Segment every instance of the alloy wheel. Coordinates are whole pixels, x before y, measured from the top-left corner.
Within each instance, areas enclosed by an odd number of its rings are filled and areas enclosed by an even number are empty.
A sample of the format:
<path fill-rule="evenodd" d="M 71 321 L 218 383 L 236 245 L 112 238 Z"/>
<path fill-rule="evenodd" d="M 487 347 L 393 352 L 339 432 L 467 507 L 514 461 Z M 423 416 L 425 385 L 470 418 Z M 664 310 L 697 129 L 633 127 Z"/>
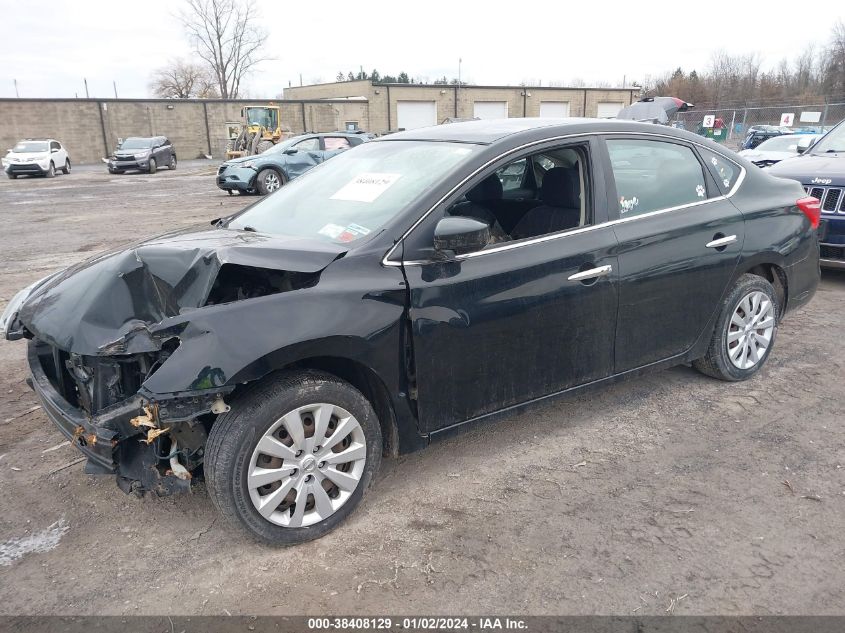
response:
<path fill-rule="evenodd" d="M 305 527 L 327 519 L 347 502 L 357 487 L 364 472 L 367 452 L 365 434 L 358 420 L 343 408 L 328 403 L 316 403 L 297 408 L 278 419 L 262 436 L 252 454 L 247 473 L 247 486 L 252 503 L 261 516 L 272 523 L 285 527 Z"/>
<path fill-rule="evenodd" d="M 726 340 L 728 356 L 731 362 L 735 367 L 745 370 L 750 369 L 757 365 L 765 355 L 773 337 L 775 325 L 775 311 L 773 302 L 766 294 L 760 291 L 754 291 L 744 296 L 739 302 L 732 315 L 727 329 Z"/>
<path fill-rule="evenodd" d="M 279 189 L 281 185 L 280 179 L 277 174 L 273 172 L 269 172 L 265 177 L 264 183 L 265 187 L 268 192 L 273 192 Z"/>

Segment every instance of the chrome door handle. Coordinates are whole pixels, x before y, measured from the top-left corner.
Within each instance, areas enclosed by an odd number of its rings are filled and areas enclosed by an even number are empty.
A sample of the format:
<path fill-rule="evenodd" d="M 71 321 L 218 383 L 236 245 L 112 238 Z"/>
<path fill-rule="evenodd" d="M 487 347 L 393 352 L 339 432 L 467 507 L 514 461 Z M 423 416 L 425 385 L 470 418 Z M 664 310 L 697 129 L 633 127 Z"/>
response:
<path fill-rule="evenodd" d="M 612 265 L 606 265 L 589 269 L 576 273 L 568 277 L 568 281 L 583 281 L 608 275 L 612 270 Z"/>
<path fill-rule="evenodd" d="M 713 240 L 704 245 L 708 248 L 718 248 L 723 247 L 736 242 L 737 240 L 737 235 L 732 235 Z"/>

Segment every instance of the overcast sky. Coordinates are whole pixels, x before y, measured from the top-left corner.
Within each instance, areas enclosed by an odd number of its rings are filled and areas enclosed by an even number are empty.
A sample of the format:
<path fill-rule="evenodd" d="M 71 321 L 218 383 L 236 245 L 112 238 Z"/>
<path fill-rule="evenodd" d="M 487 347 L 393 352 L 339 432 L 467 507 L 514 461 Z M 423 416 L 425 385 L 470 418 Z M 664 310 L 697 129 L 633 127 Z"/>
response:
<path fill-rule="evenodd" d="M 328 0 L 313 3 L 254 0 L 268 27 L 267 54 L 275 59 L 261 64 L 247 81 L 248 97 L 273 97 L 289 84 L 334 80 L 338 70 L 377 69 L 382 74 L 404 72 L 427 79 L 457 75 L 458 58 L 463 58 L 462 78 L 476 84 L 517 84 L 523 81 L 566 82 L 579 78 L 590 84 L 603 80 L 614 85 L 659 75 L 676 67 L 705 69 L 713 51 L 722 48 L 733 54 L 760 52 L 764 69 L 774 67 L 780 59 L 797 55 L 815 34 L 824 43 L 831 22 L 845 18 L 845 3 L 841 0 L 812 0 L 812 11 L 802 12 L 798 3 L 777 1 L 721 3 L 659 2 L 516 2 L 405 1 L 343 2 Z M 148 97 L 150 72 L 174 57 L 191 57 L 191 49 L 175 15 L 181 0 L 145 0 L 141 3 L 109 0 L 55 0 L 45 3 L 0 0 L 3 27 L 0 42 L 0 97 L 15 97 L 14 78 L 21 97 L 85 97 L 83 78 L 87 78 L 91 97 L 113 97 L 112 80 L 116 81 L 119 97 Z M 355 13 L 367 4 L 366 14 Z"/>

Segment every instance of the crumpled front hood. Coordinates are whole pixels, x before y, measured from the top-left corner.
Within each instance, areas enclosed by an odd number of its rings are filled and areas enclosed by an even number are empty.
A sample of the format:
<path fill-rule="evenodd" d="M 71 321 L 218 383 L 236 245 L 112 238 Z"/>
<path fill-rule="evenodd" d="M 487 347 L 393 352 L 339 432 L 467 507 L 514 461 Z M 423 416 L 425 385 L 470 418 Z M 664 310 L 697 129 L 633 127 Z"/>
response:
<path fill-rule="evenodd" d="M 806 154 L 782 161 L 767 170 L 770 174 L 778 177 L 795 179 L 806 185 L 835 186 L 845 186 L 845 154 Z"/>
<path fill-rule="evenodd" d="M 230 264 L 279 271 L 317 273 L 347 251 L 342 246 L 309 240 L 215 228 L 198 230 L 194 228 L 164 235 L 132 246 L 105 253 L 69 268 L 36 289 L 21 307 L 18 319 L 37 337 L 62 349 L 85 355 L 98 355 L 131 333 L 141 331 L 164 320 L 204 306 L 221 267 Z M 140 340 L 139 345 L 145 349 L 124 349 L 123 354 L 148 350 L 149 343 Z"/>

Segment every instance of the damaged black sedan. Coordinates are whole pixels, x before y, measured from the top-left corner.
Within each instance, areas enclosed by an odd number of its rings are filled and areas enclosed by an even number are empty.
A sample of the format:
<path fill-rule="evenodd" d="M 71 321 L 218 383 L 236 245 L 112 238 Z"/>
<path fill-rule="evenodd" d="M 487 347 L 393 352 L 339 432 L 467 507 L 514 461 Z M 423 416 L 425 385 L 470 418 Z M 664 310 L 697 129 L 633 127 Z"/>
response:
<path fill-rule="evenodd" d="M 819 204 L 796 183 L 771 177 L 718 145 L 687 132 L 619 121 L 511 119 L 460 123 L 393 134 L 343 153 L 234 216 L 103 254 L 24 288 L 6 307 L 0 326 L 7 339 L 27 339 L 30 382 L 51 421 L 87 458 L 86 473 L 114 475 L 124 492 L 167 494 L 186 491 L 201 477 L 220 513 L 258 539 L 279 545 L 299 542 L 326 534 L 354 510 L 386 455 L 413 451 L 459 428 L 556 396 L 687 361 L 704 373 L 725 380 L 745 380 L 758 372 L 771 352 L 781 318 L 811 299 L 819 280 L 818 243 Z"/>

